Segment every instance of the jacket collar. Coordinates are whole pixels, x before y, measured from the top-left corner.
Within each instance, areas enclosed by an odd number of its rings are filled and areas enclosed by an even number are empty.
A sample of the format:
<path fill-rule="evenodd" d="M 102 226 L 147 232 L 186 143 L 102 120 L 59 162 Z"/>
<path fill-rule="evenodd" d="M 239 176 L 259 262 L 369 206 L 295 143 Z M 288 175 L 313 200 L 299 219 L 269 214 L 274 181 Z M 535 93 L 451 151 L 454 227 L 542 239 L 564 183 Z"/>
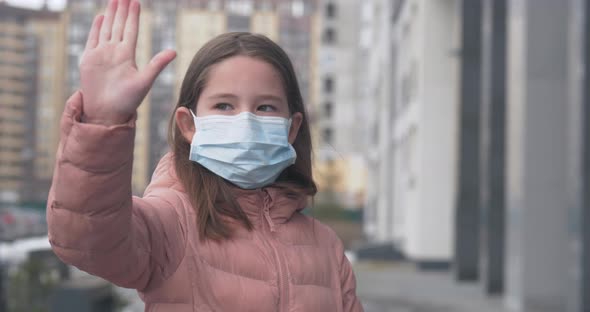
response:
<path fill-rule="evenodd" d="M 307 196 L 303 194 L 297 193 L 287 188 L 276 185 L 269 186 L 252 190 L 246 190 L 235 187 L 232 187 L 232 191 L 235 195 L 238 203 L 248 217 L 255 225 L 263 221 L 268 223 L 271 231 L 274 231 L 277 225 L 287 222 L 295 213 L 304 209 L 307 204 Z"/>
<path fill-rule="evenodd" d="M 266 222 L 273 232 L 277 225 L 287 222 L 296 212 L 306 208 L 308 196 L 290 190 L 282 186 L 276 185 L 269 186 L 252 190 L 241 189 L 235 186 L 231 186 L 231 191 L 234 195 L 237 202 L 250 220 L 255 226 L 260 226 L 262 221 Z M 170 152 L 163 156 L 155 170 L 150 183 L 145 193 L 147 195 L 152 189 L 167 188 L 172 188 L 185 193 L 186 192 L 179 181 L 174 168 L 174 155 Z"/>

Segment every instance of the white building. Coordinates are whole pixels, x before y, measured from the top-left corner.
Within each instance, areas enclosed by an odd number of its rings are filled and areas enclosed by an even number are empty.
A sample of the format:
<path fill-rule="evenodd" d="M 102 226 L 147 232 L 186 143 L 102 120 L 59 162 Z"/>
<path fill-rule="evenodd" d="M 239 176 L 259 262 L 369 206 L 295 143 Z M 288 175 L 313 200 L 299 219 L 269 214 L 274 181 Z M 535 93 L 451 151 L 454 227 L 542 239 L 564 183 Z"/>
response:
<path fill-rule="evenodd" d="M 590 147 L 590 64 L 590 5 L 582 0 L 553 1 L 549 0 L 401 0 L 393 5 L 393 25 L 389 26 L 378 17 L 386 12 L 380 7 L 388 1 L 373 0 L 365 4 L 373 11 L 369 29 L 373 29 L 371 44 L 364 47 L 369 62 L 365 100 L 373 103 L 369 134 L 372 144 L 369 153 L 371 172 L 367 210 L 366 231 L 375 241 L 394 242 L 410 259 L 420 263 L 452 262 L 454 277 L 461 281 L 482 282 L 482 291 L 497 295 L 503 294 L 506 307 L 515 312 L 544 311 L 588 311 L 590 307 Z M 391 62 L 394 74 L 391 80 L 381 78 L 387 70 L 387 56 L 381 53 L 389 49 L 382 40 L 392 28 Z M 391 100 L 381 90 L 381 83 L 389 83 Z"/>
<path fill-rule="evenodd" d="M 459 0 L 430 1 L 426 0 L 413 0 L 392 2 L 375 0 L 367 3 L 373 32 L 368 48 L 369 54 L 368 86 L 365 100 L 374 104 L 369 122 L 371 128 L 368 132 L 372 145 L 369 151 L 370 174 L 367 203 L 366 234 L 377 241 L 392 241 L 410 258 L 420 262 L 448 262 L 452 257 L 457 150 L 458 82 L 458 60 Z"/>
<path fill-rule="evenodd" d="M 362 29 L 360 41 L 362 57 L 365 61 L 365 68 L 361 73 L 364 78 L 359 86 L 365 109 L 365 140 L 369 145 L 366 154 L 368 170 L 367 195 L 364 211 L 364 227 L 366 236 L 373 241 L 393 241 L 393 210 L 391 205 L 392 191 L 391 185 L 393 176 L 393 155 L 391 155 L 392 135 L 391 113 L 393 109 L 395 68 L 394 55 L 392 13 L 396 1 L 380 0 L 365 1 L 361 11 L 362 21 Z"/>

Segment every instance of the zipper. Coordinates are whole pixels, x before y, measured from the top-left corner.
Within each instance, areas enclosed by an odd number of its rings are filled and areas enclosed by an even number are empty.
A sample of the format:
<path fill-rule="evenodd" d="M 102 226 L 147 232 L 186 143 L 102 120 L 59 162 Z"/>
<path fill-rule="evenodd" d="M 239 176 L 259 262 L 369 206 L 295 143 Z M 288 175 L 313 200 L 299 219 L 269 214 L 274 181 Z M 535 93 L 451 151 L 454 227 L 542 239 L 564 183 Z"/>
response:
<path fill-rule="evenodd" d="M 278 272 L 279 302 L 279 311 L 288 311 L 289 287 L 286 265 L 277 248 L 275 240 L 272 235 L 276 231 L 276 227 L 270 215 L 270 210 L 271 198 L 266 189 L 262 189 L 263 205 L 262 218 L 263 240 L 273 252 L 274 258 Z"/>

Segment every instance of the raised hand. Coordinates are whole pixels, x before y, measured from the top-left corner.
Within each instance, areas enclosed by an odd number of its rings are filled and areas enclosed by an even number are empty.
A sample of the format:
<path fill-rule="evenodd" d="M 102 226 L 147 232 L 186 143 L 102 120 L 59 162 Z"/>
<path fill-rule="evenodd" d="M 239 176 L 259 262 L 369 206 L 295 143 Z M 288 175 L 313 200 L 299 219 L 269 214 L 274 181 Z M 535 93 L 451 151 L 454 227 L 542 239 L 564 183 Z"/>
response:
<path fill-rule="evenodd" d="M 172 50 L 165 50 L 157 54 L 144 69 L 138 70 L 135 60 L 140 10 L 140 3 L 136 0 L 110 0 L 105 15 L 98 15 L 94 20 L 80 64 L 81 89 L 84 101 L 83 114 L 83 122 L 109 125 L 120 124 L 129 120 L 148 92 L 157 76 L 175 57 L 176 53 Z"/>

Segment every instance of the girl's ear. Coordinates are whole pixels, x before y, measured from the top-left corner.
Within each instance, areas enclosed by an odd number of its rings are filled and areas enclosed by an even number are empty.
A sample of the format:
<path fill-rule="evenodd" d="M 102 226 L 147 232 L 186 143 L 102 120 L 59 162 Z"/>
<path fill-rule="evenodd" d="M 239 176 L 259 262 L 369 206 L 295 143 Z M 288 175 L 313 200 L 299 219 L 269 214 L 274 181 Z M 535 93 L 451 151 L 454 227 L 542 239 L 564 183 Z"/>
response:
<path fill-rule="evenodd" d="M 290 144 L 293 144 L 296 138 L 301 125 L 302 124 L 303 116 L 300 112 L 295 112 L 291 117 L 292 123 L 291 121 L 291 126 L 289 132 L 288 140 Z"/>
<path fill-rule="evenodd" d="M 176 125 L 179 129 L 182 135 L 189 144 L 191 143 L 195 132 L 195 126 L 193 116 L 190 111 L 187 107 L 179 107 L 175 113 L 175 121 Z"/>

